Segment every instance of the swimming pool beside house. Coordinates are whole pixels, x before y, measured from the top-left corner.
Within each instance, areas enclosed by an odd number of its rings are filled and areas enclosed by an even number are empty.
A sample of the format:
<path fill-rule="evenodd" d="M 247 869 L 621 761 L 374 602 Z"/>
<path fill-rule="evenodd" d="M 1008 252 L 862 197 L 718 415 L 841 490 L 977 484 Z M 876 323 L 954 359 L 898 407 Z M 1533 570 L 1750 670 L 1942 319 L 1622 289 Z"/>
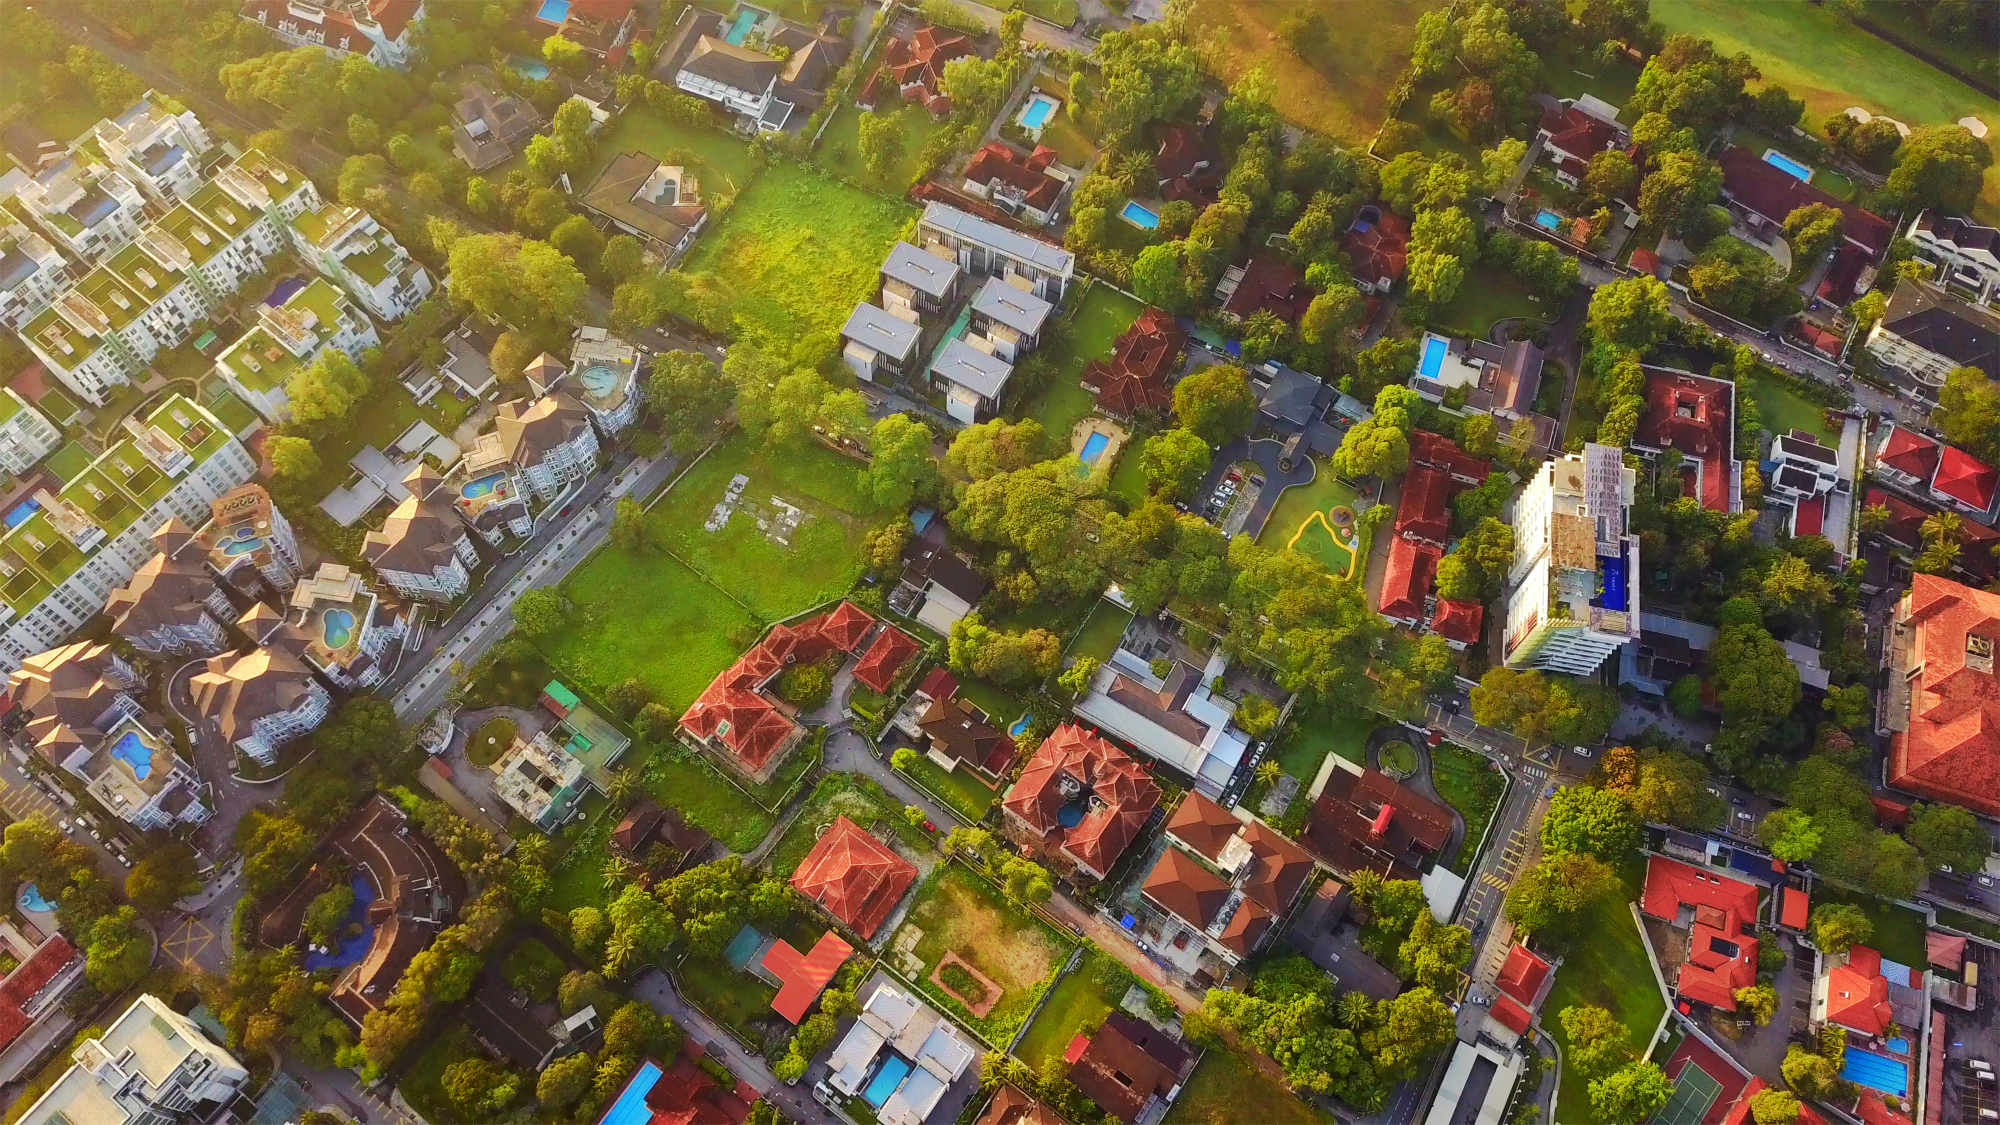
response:
<path fill-rule="evenodd" d="M 1109 443 L 1109 437 L 1101 431 L 1097 431 L 1090 434 L 1086 440 L 1079 455 L 1082 462 L 1085 466 L 1094 466 Z"/>
<path fill-rule="evenodd" d="M 1537 225 L 1551 231 L 1559 230 L 1562 219 L 1560 215 L 1551 211 L 1544 209 L 1537 212 L 1534 220 Z"/>
<path fill-rule="evenodd" d="M 1128 200 L 1121 209 L 1120 217 L 1140 229 L 1149 231 L 1158 229 L 1159 224 L 1159 214 L 1135 201 Z"/>
<path fill-rule="evenodd" d="M 508 59 L 508 65 L 518 73 L 529 79 L 538 80 L 544 80 L 548 78 L 550 72 L 548 67 L 545 63 L 522 56 L 512 54 Z"/>
<path fill-rule="evenodd" d="M 724 39 L 730 45 L 741 46 L 750 31 L 764 14 L 755 9 L 743 8 L 737 13 L 729 29 L 725 34 Z"/>
<path fill-rule="evenodd" d="M 560 25 L 564 23 L 571 5 L 571 0 L 543 0 L 537 12 L 537 18 L 551 24 Z"/>
<path fill-rule="evenodd" d="M 148 779 L 152 770 L 153 751 L 136 732 L 127 731 L 115 742 L 110 751 L 112 757 L 125 763 L 131 768 L 136 779 L 143 782 Z"/>
<path fill-rule="evenodd" d="M 1784 171 L 1802 181 L 1810 184 L 1815 170 L 1774 149 L 1767 149 L 1762 158 L 1765 162 Z"/>
<path fill-rule="evenodd" d="M 1037 91 L 1030 96 L 1017 119 L 1022 126 L 1029 131 L 1038 133 L 1053 116 L 1059 105 L 1058 101 L 1046 94 Z"/>
<path fill-rule="evenodd" d="M 662 1074 L 661 1067 L 647 1060 L 628 1082 L 615 1101 L 599 1120 L 599 1125 L 644 1125 L 652 1119 L 653 1112 L 644 1099 L 657 1084 Z"/>
<path fill-rule="evenodd" d="M 1023 713 L 1008 729 L 1009 737 L 1017 739 L 1028 730 L 1033 718 L 1032 713 Z"/>
<path fill-rule="evenodd" d="M 896 1054 L 889 1054 L 882 1061 L 878 1070 L 865 1087 L 863 1097 L 872 1108 L 879 1110 L 912 1070 L 912 1063 Z"/>
<path fill-rule="evenodd" d="M 1841 1077 L 1882 1092 L 1900 1097 L 1906 1095 L 1908 1088 L 1908 1069 L 1902 1062 L 1875 1053 L 1850 1046 L 1846 1051 Z"/>
<path fill-rule="evenodd" d="M 1441 337 L 1427 334 L 1424 339 L 1420 359 L 1419 374 L 1426 378 L 1435 378 L 1441 369 L 1443 359 L 1448 350 L 1448 341 Z"/>

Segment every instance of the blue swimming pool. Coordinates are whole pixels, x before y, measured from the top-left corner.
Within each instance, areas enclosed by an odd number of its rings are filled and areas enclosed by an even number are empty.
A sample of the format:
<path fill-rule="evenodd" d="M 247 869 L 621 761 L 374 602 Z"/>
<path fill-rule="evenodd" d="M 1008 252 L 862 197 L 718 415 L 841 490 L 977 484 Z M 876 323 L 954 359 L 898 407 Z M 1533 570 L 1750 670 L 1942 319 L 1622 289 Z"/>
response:
<path fill-rule="evenodd" d="M 1886 1045 L 1889 1050 L 1897 1054 L 1908 1055 L 1910 1051 L 1908 1039 L 1903 1038 L 1891 1038 L 1886 1041 Z"/>
<path fill-rule="evenodd" d="M 7 529 L 16 528 L 33 516 L 40 508 L 39 502 L 29 499 L 16 506 L 8 512 L 4 518 L 4 524 Z"/>
<path fill-rule="evenodd" d="M 250 527 L 241 527 L 222 543 L 221 548 L 226 557 L 234 557 L 256 551 L 262 546 L 264 540 Z"/>
<path fill-rule="evenodd" d="M 19 898 L 19 905 L 24 910 L 40 912 L 52 912 L 57 908 L 57 904 L 44 899 L 35 884 L 29 883 L 23 890 Z"/>
<path fill-rule="evenodd" d="M 1080 459 L 1085 466 L 1094 466 L 1109 443 L 1109 437 L 1101 431 L 1091 433 L 1084 444 L 1080 453 Z"/>
<path fill-rule="evenodd" d="M 725 42 L 738 46 L 742 45 L 749 31 L 761 19 L 762 13 L 754 9 L 745 8 L 739 10 L 724 37 Z"/>
<path fill-rule="evenodd" d="M 1601 591 L 1591 600 L 1594 606 L 1620 612 L 1627 611 L 1629 604 L 1628 577 L 1625 558 L 1621 556 L 1600 556 L 1596 557 Z"/>
<path fill-rule="evenodd" d="M 1134 201 L 1127 200 L 1122 209 L 1119 216 L 1139 229 L 1151 231 L 1159 227 L 1159 217 L 1156 212 Z"/>
<path fill-rule="evenodd" d="M 350 885 L 355 897 L 341 924 L 341 931 L 327 951 L 306 950 L 301 963 L 306 972 L 313 972 L 323 968 L 343 968 L 361 961 L 373 943 L 374 926 L 365 924 L 367 915 L 377 895 L 367 878 L 359 874 L 351 874 Z M 360 926 L 359 932 L 349 934 L 349 927 Z"/>
<path fill-rule="evenodd" d="M 543 0 L 537 12 L 537 18 L 541 20 L 552 24 L 561 25 L 565 20 L 571 4 L 571 0 Z"/>
<path fill-rule="evenodd" d="M 1761 158 L 1767 163 L 1782 170 L 1804 182 L 1810 183 L 1814 174 L 1813 169 L 1786 155 L 1775 149 L 1768 149 Z"/>
<path fill-rule="evenodd" d="M 1441 369 L 1442 361 L 1448 349 L 1448 343 L 1445 339 L 1435 336 L 1426 336 L 1423 342 L 1419 373 L 1426 378 L 1434 378 Z"/>
<path fill-rule="evenodd" d="M 128 731 L 115 742 L 110 751 L 111 756 L 118 760 L 123 761 L 131 767 L 137 780 L 144 781 L 150 776 L 153 750 L 134 732 Z"/>
<path fill-rule="evenodd" d="M 525 77 L 536 80 L 546 80 L 550 74 L 548 66 L 543 62 L 517 55 L 513 55 L 508 58 L 508 65 Z"/>
<path fill-rule="evenodd" d="M 1031 713 L 1025 713 L 1008 728 L 1009 738 L 1018 738 L 1022 733 L 1026 732 L 1031 724 L 1033 717 Z"/>
<path fill-rule="evenodd" d="M 1845 1053 L 1845 1061 L 1841 1071 L 1841 1077 L 1876 1090 L 1901 1097 L 1908 1092 L 1908 1069 L 1902 1062 L 1871 1052 L 1850 1046 Z"/>
<path fill-rule="evenodd" d="M 1039 131 L 1050 119 L 1058 107 L 1057 100 L 1043 93 L 1037 92 L 1031 95 L 1018 118 L 1020 124 L 1025 128 L 1032 131 Z"/>
<path fill-rule="evenodd" d="M 912 1063 L 898 1055 L 890 1054 L 885 1057 L 880 1066 L 865 1088 L 863 1096 L 870 1106 L 879 1110 L 912 1069 Z"/>
<path fill-rule="evenodd" d="M 461 487 L 461 496 L 468 500 L 480 498 L 497 491 L 502 491 L 501 483 L 505 477 L 504 473 L 496 472 L 469 482 Z"/>
<path fill-rule="evenodd" d="M 642 1064 L 620 1094 L 618 1098 L 599 1120 L 598 1125 L 644 1125 L 652 1119 L 653 1112 L 644 1099 L 656 1085 L 662 1073 L 661 1068 L 649 1060 Z"/>
<path fill-rule="evenodd" d="M 764 944 L 764 935 L 754 927 L 746 924 L 737 933 L 725 950 L 725 957 L 731 968 L 742 972 L 751 959 Z"/>
<path fill-rule="evenodd" d="M 356 617 L 351 611 L 344 609 L 330 609 L 323 614 L 322 623 L 323 641 L 329 649 L 339 649 L 345 647 L 353 638 Z"/>
<path fill-rule="evenodd" d="M 1563 216 L 1548 210 L 1544 209 L 1537 212 L 1534 220 L 1537 225 L 1554 232 L 1559 229 Z"/>
<path fill-rule="evenodd" d="M 619 374 L 612 368 L 605 365 L 593 365 L 582 372 L 580 379 L 587 394 L 594 398 L 603 398 L 614 392 L 619 384 Z"/>

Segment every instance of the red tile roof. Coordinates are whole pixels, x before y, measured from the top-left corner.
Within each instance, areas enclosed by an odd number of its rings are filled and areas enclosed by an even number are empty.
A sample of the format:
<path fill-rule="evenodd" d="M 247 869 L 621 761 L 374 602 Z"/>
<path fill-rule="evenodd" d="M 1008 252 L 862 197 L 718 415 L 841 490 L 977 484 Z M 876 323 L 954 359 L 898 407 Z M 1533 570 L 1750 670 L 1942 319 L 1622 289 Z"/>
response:
<path fill-rule="evenodd" d="M 1947 445 L 1942 450 L 1937 470 L 1931 484 L 1933 491 L 1957 500 L 1974 510 L 1984 511 L 1992 509 L 1996 486 L 2000 486 L 2000 472 L 1954 446 Z"/>
<path fill-rule="evenodd" d="M 909 39 L 891 39 L 885 51 L 883 64 L 870 79 L 859 100 L 862 105 L 872 106 L 893 87 L 904 101 L 921 103 L 934 114 L 941 116 L 950 112 L 950 99 L 941 92 L 941 78 L 946 62 L 972 53 L 971 41 L 962 34 L 932 26 L 919 28 Z"/>
<path fill-rule="evenodd" d="M 1354 276 L 1358 279 L 1375 284 L 1386 282 L 1391 284 L 1400 279 L 1406 269 L 1410 229 L 1407 222 L 1390 210 L 1371 207 L 1376 213 L 1373 219 L 1359 219 L 1342 238 L 1342 249 L 1348 256 Z"/>
<path fill-rule="evenodd" d="M 948 699 L 957 693 L 958 683 L 945 666 L 938 666 L 928 673 L 917 689 L 935 700 Z"/>
<path fill-rule="evenodd" d="M 983 145 L 969 161 L 964 173 L 965 180 L 982 185 L 998 180 L 1025 193 L 1027 205 L 1039 211 L 1048 211 L 1053 207 L 1067 182 L 1049 174 L 1046 169 L 1055 159 L 1055 150 L 1039 145 L 1025 158 L 1003 142 L 995 141 Z"/>
<path fill-rule="evenodd" d="M 1655 855 L 1650 857 L 1642 907 L 1647 914 L 1674 921 L 1684 907 L 1693 907 L 1688 959 L 1681 966 L 1676 988 L 1680 995 L 1730 1012 L 1736 1010 L 1735 990 L 1755 984 L 1758 942 L 1751 929 L 1757 922 L 1757 890 L 1753 885 Z"/>
<path fill-rule="evenodd" d="M 893 626 L 885 626 L 861 657 L 853 672 L 853 678 L 877 692 L 886 694 L 893 685 L 897 674 L 906 662 L 920 650 L 918 642 L 900 629 Z"/>
<path fill-rule="evenodd" d="M 1856 944 L 1850 949 L 1847 961 L 1834 967 L 1828 974 L 1825 1017 L 1827 1021 L 1870 1035 L 1881 1035 L 1893 1020 L 1893 1011 L 1889 1000 L 1888 983 L 1880 970 L 1881 957 L 1877 950 Z"/>
<path fill-rule="evenodd" d="M 1795 514 L 1793 534 L 1800 537 L 1821 534 L 1824 522 L 1825 494 L 1818 494 L 1797 503 L 1795 507 Z"/>
<path fill-rule="evenodd" d="M 1244 276 L 1224 306 L 1227 311 L 1245 320 L 1260 311 L 1268 310 L 1285 322 L 1295 324 L 1311 302 L 1314 295 L 1303 283 L 1303 272 L 1288 262 L 1272 257 L 1260 257 L 1251 259 L 1244 269 Z"/>
<path fill-rule="evenodd" d="M 791 877 L 791 885 L 856 931 L 864 940 L 872 937 L 919 874 L 915 866 L 843 815 L 838 815 Z"/>
<path fill-rule="evenodd" d="M 1619 129 L 1613 124 L 1607 123 L 1571 105 L 1561 111 L 1551 110 L 1544 113 L 1538 128 L 1551 135 L 1545 145 L 1585 162 L 1614 146 L 1619 138 Z"/>
<path fill-rule="evenodd" d="M 1934 930 L 1926 932 L 1926 960 L 1932 965 L 1953 972 L 1958 972 L 1962 968 L 1967 939 L 1963 936 L 1948 935 Z"/>
<path fill-rule="evenodd" d="M 1199 208 L 1215 199 L 1221 179 L 1219 161 L 1210 148 L 1203 132 L 1184 124 L 1165 125 L 1160 131 L 1161 145 L 1154 158 L 1154 169 L 1161 182 L 1160 194 L 1166 199 L 1186 201 Z"/>
<path fill-rule="evenodd" d="M 1631 268 L 1647 276 L 1656 276 L 1660 267 L 1660 259 L 1652 250 L 1642 247 L 1634 250 L 1629 259 L 1628 263 Z"/>
<path fill-rule="evenodd" d="M 1532 1022 L 1532 1013 L 1509 996 L 1501 995 L 1494 1000 L 1490 1010 L 1495 1019 L 1518 1034 L 1526 1034 Z"/>
<path fill-rule="evenodd" d="M 1859 1117 L 1865 1125 L 1912 1125 L 1911 1118 L 1904 1114 L 1888 1108 L 1880 1094 L 1864 1087 L 1860 1096 L 1860 1103 L 1858 1109 Z M 1941 1099 L 1941 1092 L 1931 1095 Z"/>
<path fill-rule="evenodd" d="M 1110 869 L 1159 803 L 1160 789 L 1143 766 L 1096 733 L 1072 722 L 1057 727 L 1036 751 L 1004 799 L 1003 808 L 1046 839 L 1053 835 L 1058 847 L 1100 877 Z M 1065 775 L 1079 782 L 1099 800 L 1074 827 L 1062 828 L 1058 817 L 1067 804 L 1059 781 Z"/>
<path fill-rule="evenodd" d="M 1941 445 L 1929 437 L 1903 426 L 1892 426 L 1884 439 L 1877 462 L 1923 481 L 1929 481 L 1939 465 Z"/>
<path fill-rule="evenodd" d="M 1876 487 L 1866 493 L 1864 507 L 1882 506 L 1889 513 L 1889 521 L 1882 533 L 1913 548 L 1921 542 L 1920 526 L 1930 511 Z"/>
<path fill-rule="evenodd" d="M 1783 891 L 1780 924 L 1793 929 L 1803 930 L 1806 926 L 1809 918 L 1810 903 L 1809 892 L 1793 887 L 1786 887 Z"/>
<path fill-rule="evenodd" d="M 1910 712 L 1905 730 L 1892 734 L 1888 783 L 1932 798 L 1962 805 L 1989 816 L 2000 815 L 2000 682 L 1994 675 L 1990 659 L 1968 651 L 1979 640 L 1989 653 L 2000 633 L 2000 597 L 1939 576 L 1918 573 L 1898 609 L 1897 624 L 1911 627 L 1911 665 L 1916 671 L 1909 684 Z"/>
<path fill-rule="evenodd" d="M 1443 552 L 1433 545 L 1398 536 L 1392 540 L 1380 592 L 1379 611 L 1386 617 L 1405 620 L 1422 619 L 1424 600 L 1433 586 L 1436 565 Z"/>
<path fill-rule="evenodd" d="M 1393 529 L 1398 537 L 1416 538 L 1441 545 L 1450 538 L 1452 479 L 1445 473 L 1425 465 L 1413 465 L 1404 479 L 1401 497 Z"/>
<path fill-rule="evenodd" d="M 1550 964 L 1517 942 L 1509 951 L 1498 979 L 1498 987 L 1505 994 L 1532 1008 L 1536 1002 L 1538 992 L 1551 970 Z"/>
<path fill-rule="evenodd" d="M 697 1051 L 692 1044 L 669 1065 L 649 1058 L 656 1070 L 638 1067 L 609 1104 L 617 1104 L 632 1084 L 656 1073 L 640 1099 L 650 1114 L 641 1125 L 744 1125 L 751 1108 L 745 1097 L 755 1098 L 755 1092 L 739 1081 L 733 1089 L 725 1089 L 696 1063 Z"/>
<path fill-rule="evenodd" d="M 1476 643 L 1480 637 L 1484 611 L 1484 607 L 1479 602 L 1460 600 L 1440 600 L 1430 626 L 1432 632 L 1447 639 L 1467 644 Z"/>
<path fill-rule="evenodd" d="M 1491 463 L 1462 451 L 1449 437 L 1423 430 L 1413 430 L 1409 438 L 1412 464 L 1427 466 L 1443 472 L 1460 481 L 1475 484 L 1483 483 L 1492 471 Z"/>
<path fill-rule="evenodd" d="M 852 653 L 874 626 L 874 618 L 846 600 L 833 610 L 796 625 L 779 625 L 717 677 L 681 718 L 679 725 L 697 740 L 720 743 L 753 772 L 762 769 L 791 739 L 798 728 L 788 714 L 762 692 L 790 664 L 814 662 L 836 651 Z"/>
<path fill-rule="evenodd" d="M 852 946 L 830 929 L 819 937 L 809 953 L 801 954 L 784 939 L 777 940 L 761 961 L 762 967 L 783 982 L 779 992 L 772 1002 L 772 1008 L 794 1025 L 800 1023 L 813 1003 L 853 952 Z"/>
<path fill-rule="evenodd" d="M 22 1009 L 57 976 L 80 957 L 79 951 L 58 933 L 50 938 L 0 982 L 0 1049 L 9 1046 L 34 1023 Z"/>
<path fill-rule="evenodd" d="M 1704 509 L 1726 513 L 1731 510 L 1731 480 L 1734 461 L 1734 383 L 1697 375 L 1673 373 L 1647 368 L 1646 409 L 1635 432 L 1635 443 L 1651 449 L 1677 448 L 1697 468 L 1697 497 Z"/>
<path fill-rule="evenodd" d="M 1082 385 L 1096 394 L 1100 407 L 1118 416 L 1130 417 L 1143 407 L 1164 411 L 1172 406 L 1172 392 L 1167 383 L 1176 369 L 1187 337 L 1170 314 L 1156 308 L 1149 308 L 1116 340 L 1111 360 L 1092 360 L 1086 367 L 1081 378 Z"/>
<path fill-rule="evenodd" d="M 1826 204 L 1844 213 L 1844 237 L 1876 256 L 1886 249 L 1894 233 L 1894 227 L 1880 216 L 1835 197 L 1764 161 L 1759 154 L 1745 147 L 1731 145 L 1719 157 L 1725 192 L 1738 204 L 1778 225 L 1795 209 L 1814 203 Z"/>

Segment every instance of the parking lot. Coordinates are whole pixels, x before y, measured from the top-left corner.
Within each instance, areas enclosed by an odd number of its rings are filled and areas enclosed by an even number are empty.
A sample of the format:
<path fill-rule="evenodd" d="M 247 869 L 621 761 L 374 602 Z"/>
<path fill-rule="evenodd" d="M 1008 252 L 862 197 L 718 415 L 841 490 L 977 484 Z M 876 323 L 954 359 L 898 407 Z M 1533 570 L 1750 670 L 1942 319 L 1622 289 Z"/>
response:
<path fill-rule="evenodd" d="M 93 847 L 101 857 L 103 870 L 108 873 L 131 867 L 131 862 L 110 843 L 116 839 L 121 850 L 126 846 L 105 814 L 98 810 L 89 812 L 90 822 L 54 795 L 59 789 L 55 782 L 32 778 L 10 754 L 0 754 L 0 810 L 12 821 L 39 815 L 62 828 L 70 838 Z"/>
<path fill-rule="evenodd" d="M 1941 1098 L 1942 1115 L 1939 1119 L 1947 1125 L 1970 1125 L 1995 1119 L 1988 1112 L 2000 1117 L 2000 1084 L 1992 1068 L 2000 1063 L 2000 1007 L 1989 988 L 1979 987 L 1973 1011 L 1968 1012 L 1942 1003 L 1932 1005 L 1932 1021 L 1944 1020 L 1943 1042 L 1945 1058 L 1943 1090 L 1932 1095 Z M 1989 973 L 2000 969 L 2000 954 L 1974 940 L 1966 944 L 1965 960 L 1968 967 L 1977 963 L 1982 986 Z"/>

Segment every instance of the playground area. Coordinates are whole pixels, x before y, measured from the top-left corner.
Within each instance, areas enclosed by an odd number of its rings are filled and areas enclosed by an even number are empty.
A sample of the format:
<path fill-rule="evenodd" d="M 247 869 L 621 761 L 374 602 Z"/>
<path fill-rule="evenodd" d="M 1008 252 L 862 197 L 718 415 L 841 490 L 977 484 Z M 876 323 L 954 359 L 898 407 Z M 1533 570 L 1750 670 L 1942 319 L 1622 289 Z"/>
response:
<path fill-rule="evenodd" d="M 1337 578 L 1354 579 L 1366 552 L 1356 523 L 1362 506 L 1359 491 L 1337 478 L 1326 460 L 1315 458 L 1315 476 L 1311 482 L 1291 487 L 1280 496 L 1259 538 L 1260 545 L 1270 549 L 1289 547 L 1321 562 Z"/>

